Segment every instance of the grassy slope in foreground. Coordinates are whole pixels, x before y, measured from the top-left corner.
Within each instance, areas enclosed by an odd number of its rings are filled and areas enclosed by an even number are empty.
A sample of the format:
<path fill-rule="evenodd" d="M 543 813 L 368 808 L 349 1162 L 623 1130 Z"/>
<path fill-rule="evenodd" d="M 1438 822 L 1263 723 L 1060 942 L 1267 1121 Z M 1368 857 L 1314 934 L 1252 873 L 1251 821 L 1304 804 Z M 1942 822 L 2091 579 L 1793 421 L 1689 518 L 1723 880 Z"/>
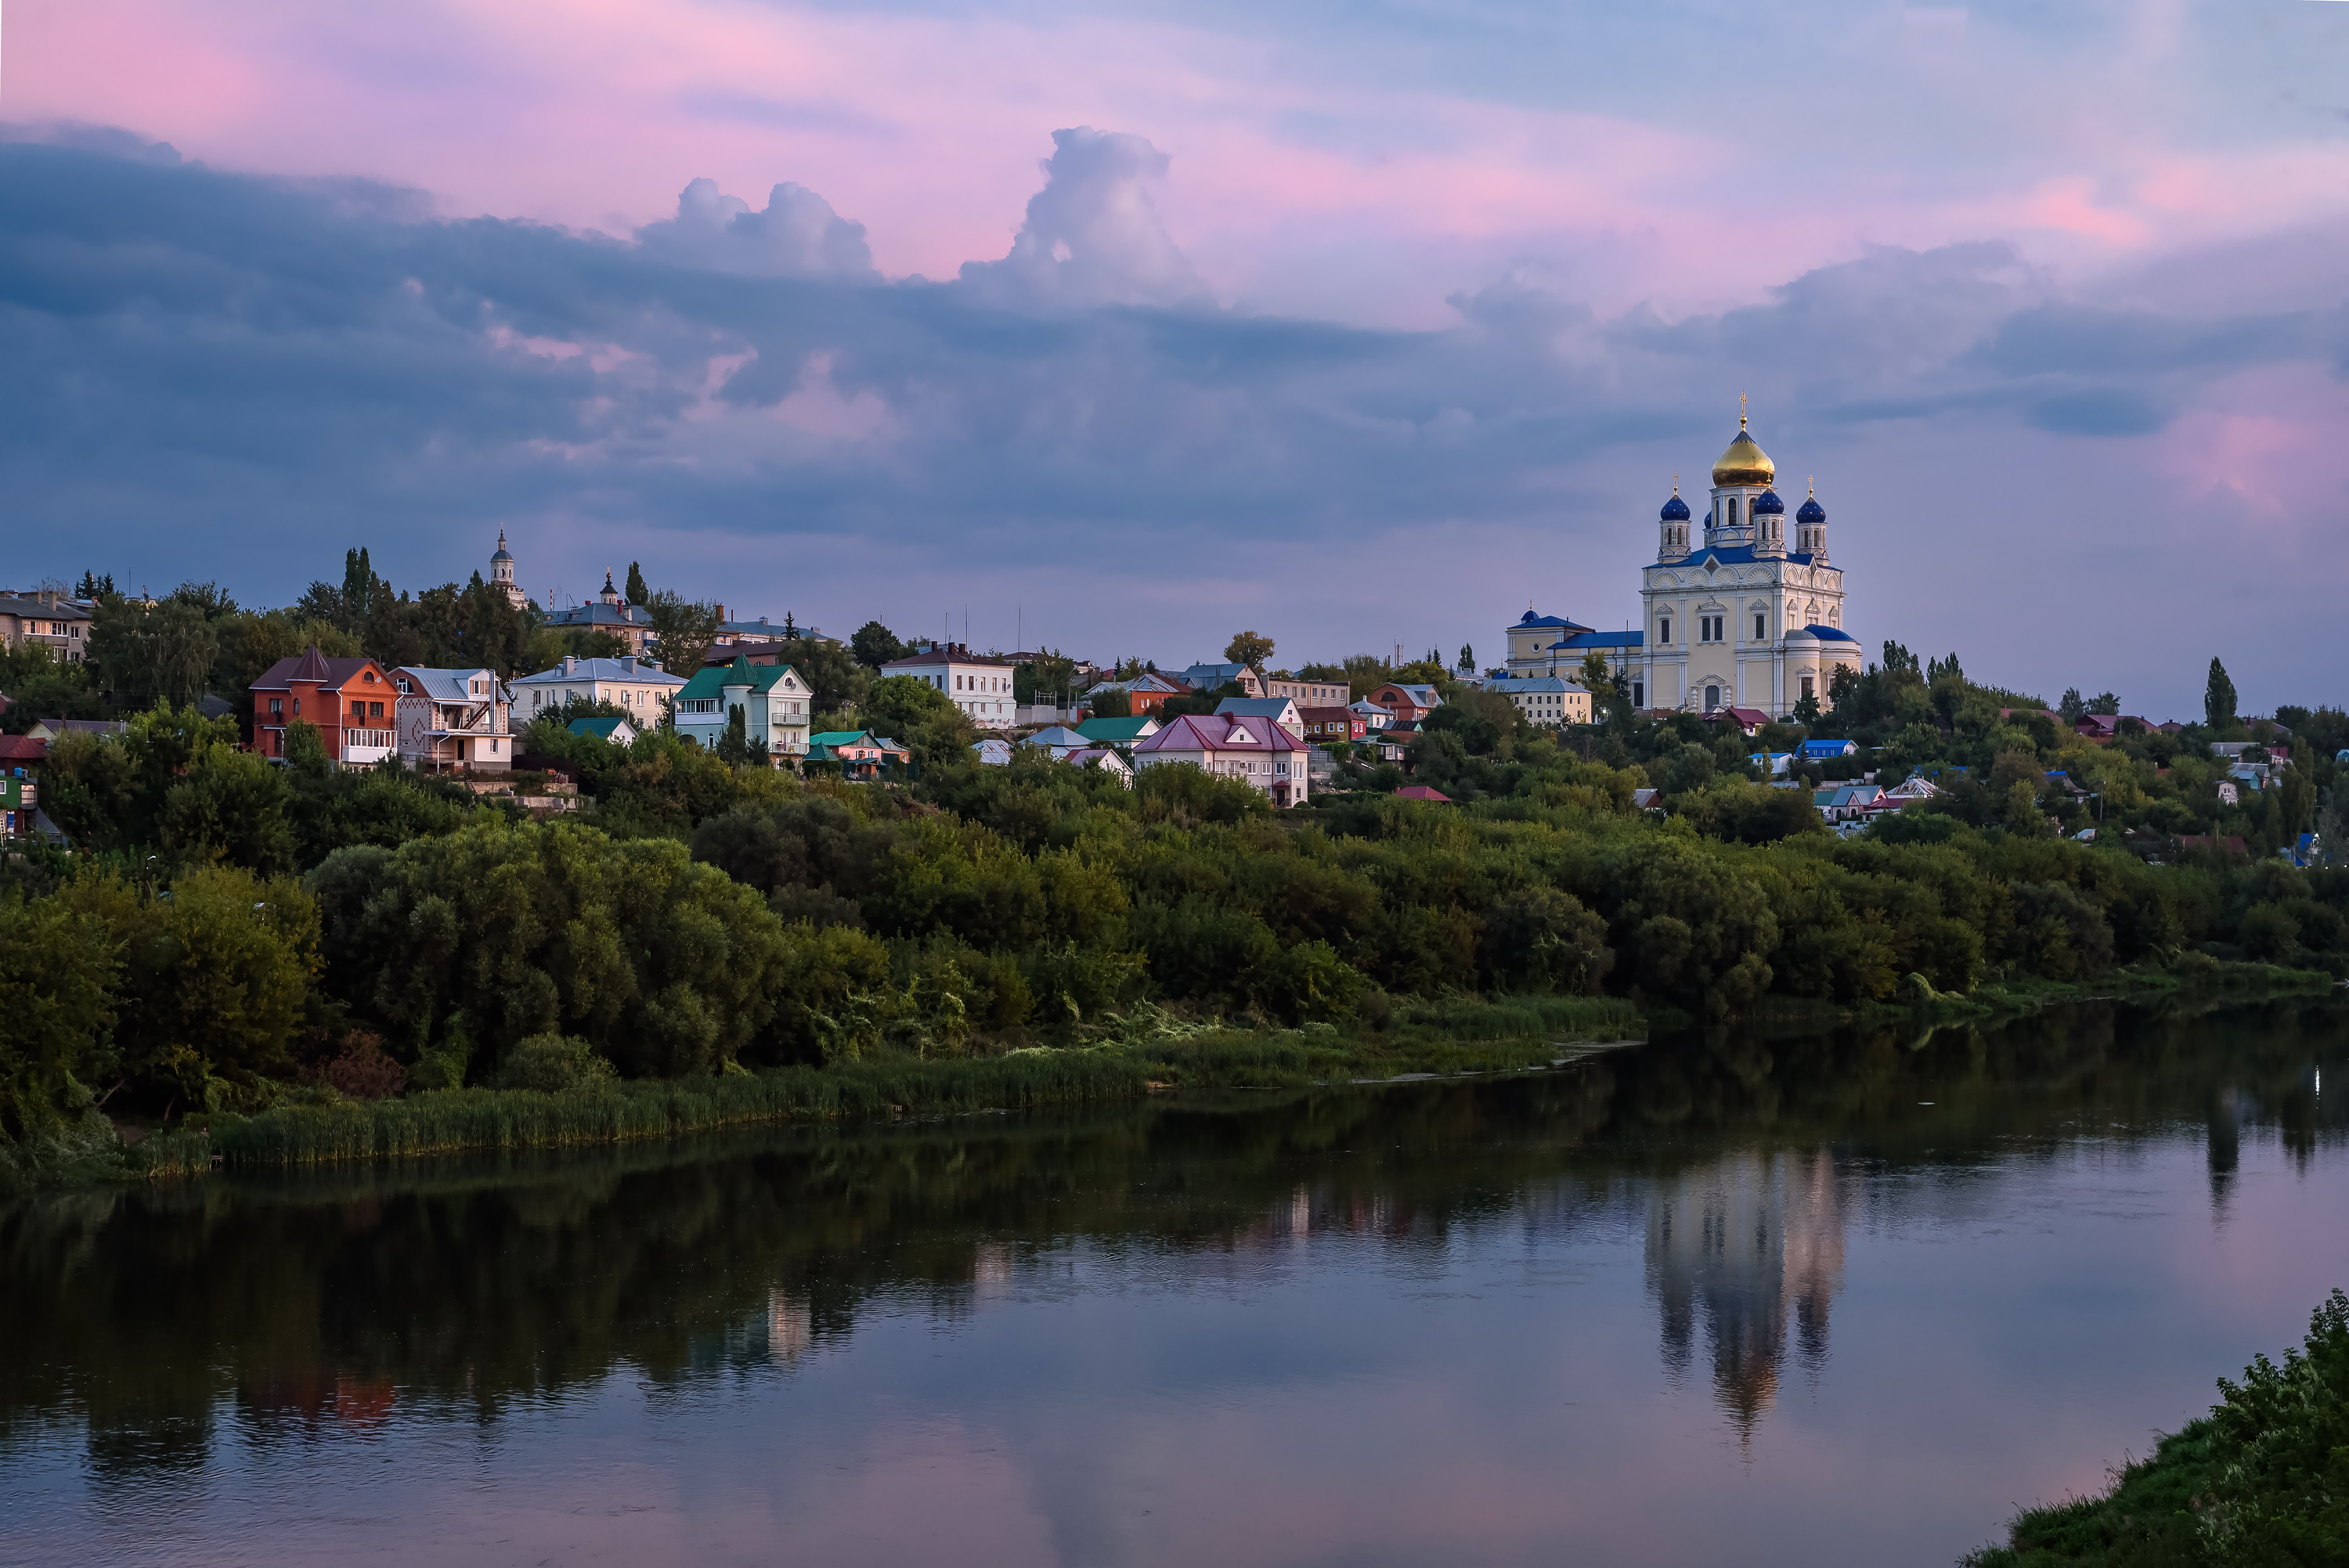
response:
<path fill-rule="evenodd" d="M 1643 1032 L 1636 1007 L 1615 998 L 1525 998 L 1462 1001 L 1401 1009 L 1390 1032 L 1347 1036 L 1331 1029 L 1253 1030 L 1178 1024 L 1160 1014 L 1125 1038 L 1088 1047 L 1028 1049 L 996 1057 L 942 1059 L 898 1058 L 684 1080 L 639 1080 L 564 1092 L 464 1088 L 388 1100 L 287 1104 L 252 1117 L 216 1117 L 208 1129 L 156 1138 L 126 1156 L 133 1170 L 165 1175 L 208 1168 L 214 1157 L 233 1165 L 302 1164 L 394 1155 L 600 1143 L 787 1119 L 968 1112 L 1140 1096 L 1155 1087 L 1274 1088 L 1417 1073 L 1498 1071 L 1549 1065 L 1566 1042 L 1619 1040 Z"/>
<path fill-rule="evenodd" d="M 2118 1470 L 2107 1494 L 2023 1511 L 2010 1525 L 2008 1544 L 1982 1549 L 1963 1559 L 1968 1568 L 2170 1568 L 2174 1565 L 2242 1565 L 2246 1568 L 2303 1568 L 2349 1562 L 2349 1298 L 2338 1290 L 2313 1315 L 2304 1352 L 2288 1351 L 2282 1367 L 2260 1356 L 2239 1385 L 2220 1380 L 2224 1398 L 2209 1415 L 2161 1439 L 2153 1457 Z"/>

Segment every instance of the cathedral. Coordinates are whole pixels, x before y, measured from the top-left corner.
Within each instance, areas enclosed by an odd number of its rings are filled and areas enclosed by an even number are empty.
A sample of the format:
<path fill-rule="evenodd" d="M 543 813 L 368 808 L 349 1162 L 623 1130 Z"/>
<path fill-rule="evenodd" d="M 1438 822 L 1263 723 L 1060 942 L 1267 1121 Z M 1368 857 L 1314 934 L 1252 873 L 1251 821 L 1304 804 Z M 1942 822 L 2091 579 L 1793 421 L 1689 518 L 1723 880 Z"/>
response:
<path fill-rule="evenodd" d="M 1708 507 L 1700 524 L 1676 485 L 1660 512 L 1658 556 L 1642 569 L 1640 626 L 1609 633 L 1533 611 L 1506 629 L 1510 676 L 1576 676 L 1587 653 L 1599 652 L 1628 688 L 1635 709 L 1708 713 L 1734 707 L 1785 717 L 1808 696 L 1826 707 L 1835 671 L 1862 666 L 1859 644 L 1846 629 L 1842 573 L 1829 562 L 1826 512 L 1813 491 L 1797 511 L 1792 549 L 1785 536 L 1785 506 L 1775 489 L 1775 466 L 1754 438 L 1742 412 L 1739 432 L 1713 467 Z"/>

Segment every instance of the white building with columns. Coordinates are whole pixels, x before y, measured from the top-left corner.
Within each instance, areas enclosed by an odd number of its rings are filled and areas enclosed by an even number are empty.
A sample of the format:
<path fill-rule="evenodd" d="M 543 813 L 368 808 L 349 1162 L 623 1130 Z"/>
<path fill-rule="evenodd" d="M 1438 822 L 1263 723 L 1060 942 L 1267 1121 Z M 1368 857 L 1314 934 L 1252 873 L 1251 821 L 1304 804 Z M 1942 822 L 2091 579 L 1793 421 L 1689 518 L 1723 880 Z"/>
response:
<path fill-rule="evenodd" d="M 1813 492 L 1797 511 L 1792 549 L 1785 535 L 1785 505 L 1775 490 L 1775 466 L 1754 440 L 1742 414 L 1739 433 L 1713 466 L 1708 506 L 1701 520 L 1675 490 L 1660 512 L 1658 558 L 1642 569 L 1640 627 L 1613 634 L 1582 627 L 1562 617 L 1526 616 L 1506 630 L 1511 674 L 1575 676 L 1586 654 L 1598 651 L 1630 688 L 1633 707 L 1648 710 L 1707 713 L 1734 706 L 1787 717 L 1806 696 L 1826 707 L 1836 670 L 1862 668 L 1861 645 L 1847 629 L 1843 575 L 1827 554 L 1826 513 Z"/>

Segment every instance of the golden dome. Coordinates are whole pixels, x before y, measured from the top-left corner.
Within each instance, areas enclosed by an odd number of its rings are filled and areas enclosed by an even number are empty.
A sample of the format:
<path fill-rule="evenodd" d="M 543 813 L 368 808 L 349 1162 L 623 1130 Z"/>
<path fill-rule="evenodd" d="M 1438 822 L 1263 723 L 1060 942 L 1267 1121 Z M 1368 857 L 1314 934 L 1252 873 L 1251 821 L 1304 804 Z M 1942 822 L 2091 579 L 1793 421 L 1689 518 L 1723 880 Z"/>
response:
<path fill-rule="evenodd" d="M 1746 417 L 1741 413 L 1740 432 L 1713 465 L 1712 475 L 1713 486 L 1768 486 L 1775 480 L 1775 464 L 1752 438 L 1746 428 Z"/>

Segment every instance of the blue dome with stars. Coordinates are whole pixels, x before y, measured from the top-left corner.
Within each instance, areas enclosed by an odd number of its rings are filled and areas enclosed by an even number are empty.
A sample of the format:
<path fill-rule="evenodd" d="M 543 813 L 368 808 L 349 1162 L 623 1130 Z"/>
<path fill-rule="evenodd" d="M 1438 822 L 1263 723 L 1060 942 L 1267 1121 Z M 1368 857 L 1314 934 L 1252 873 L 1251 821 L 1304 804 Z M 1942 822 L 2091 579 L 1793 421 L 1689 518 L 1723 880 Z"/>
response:
<path fill-rule="evenodd" d="M 1751 511 L 1755 515 L 1770 514 L 1782 515 L 1785 510 L 1782 499 L 1772 490 L 1766 490 L 1754 500 Z"/>
<path fill-rule="evenodd" d="M 1827 515 L 1814 496 L 1806 500 L 1796 513 L 1797 521 L 1806 524 L 1824 523 Z"/>
<path fill-rule="evenodd" d="M 1660 520 L 1665 521 L 1687 521 L 1691 516 L 1690 509 L 1685 501 L 1675 492 L 1663 506 L 1660 514 Z"/>

